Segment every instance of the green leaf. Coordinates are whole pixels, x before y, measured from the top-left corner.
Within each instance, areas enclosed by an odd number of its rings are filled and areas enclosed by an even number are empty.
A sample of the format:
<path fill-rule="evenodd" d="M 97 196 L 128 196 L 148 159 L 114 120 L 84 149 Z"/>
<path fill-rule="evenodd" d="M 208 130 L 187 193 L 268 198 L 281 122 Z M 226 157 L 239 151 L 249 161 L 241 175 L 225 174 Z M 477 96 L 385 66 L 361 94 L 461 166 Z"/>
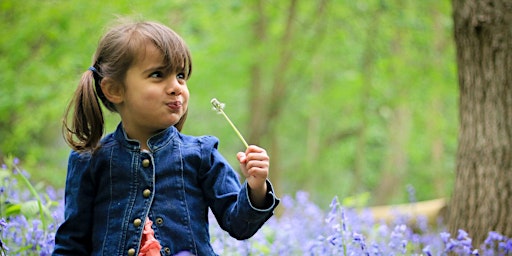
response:
<path fill-rule="evenodd" d="M 38 215 L 39 211 L 38 201 L 36 200 L 31 200 L 21 204 L 21 209 L 20 207 L 21 214 L 25 215 L 27 217 L 33 217 Z"/>
<path fill-rule="evenodd" d="M 10 204 L 7 208 L 5 212 L 6 217 L 12 216 L 15 215 L 19 215 L 21 211 L 21 204 Z"/>

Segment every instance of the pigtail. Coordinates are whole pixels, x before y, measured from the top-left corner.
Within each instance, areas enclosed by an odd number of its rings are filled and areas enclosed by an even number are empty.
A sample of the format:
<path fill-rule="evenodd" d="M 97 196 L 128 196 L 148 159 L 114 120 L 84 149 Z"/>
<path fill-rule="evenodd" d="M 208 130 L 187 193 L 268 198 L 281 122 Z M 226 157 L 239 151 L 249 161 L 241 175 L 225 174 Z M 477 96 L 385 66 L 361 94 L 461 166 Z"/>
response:
<path fill-rule="evenodd" d="M 66 109 L 63 121 L 63 135 L 66 142 L 76 151 L 95 151 L 99 146 L 99 142 L 104 132 L 104 121 L 103 114 L 95 88 L 95 82 L 101 82 L 95 79 L 93 70 L 89 70 L 84 72 L 72 99 Z"/>

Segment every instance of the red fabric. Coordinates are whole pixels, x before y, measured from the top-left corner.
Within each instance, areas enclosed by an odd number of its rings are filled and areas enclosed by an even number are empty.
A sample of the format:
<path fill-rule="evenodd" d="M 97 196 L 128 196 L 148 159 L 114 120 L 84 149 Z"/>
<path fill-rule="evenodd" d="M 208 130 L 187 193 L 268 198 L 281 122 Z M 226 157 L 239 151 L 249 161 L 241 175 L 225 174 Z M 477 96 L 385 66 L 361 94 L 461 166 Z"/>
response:
<path fill-rule="evenodd" d="M 141 248 L 139 253 L 138 256 L 160 256 L 161 244 L 155 239 L 154 235 L 154 231 L 152 227 L 153 222 L 148 218 L 146 218 L 144 226 L 143 235 L 141 241 Z"/>

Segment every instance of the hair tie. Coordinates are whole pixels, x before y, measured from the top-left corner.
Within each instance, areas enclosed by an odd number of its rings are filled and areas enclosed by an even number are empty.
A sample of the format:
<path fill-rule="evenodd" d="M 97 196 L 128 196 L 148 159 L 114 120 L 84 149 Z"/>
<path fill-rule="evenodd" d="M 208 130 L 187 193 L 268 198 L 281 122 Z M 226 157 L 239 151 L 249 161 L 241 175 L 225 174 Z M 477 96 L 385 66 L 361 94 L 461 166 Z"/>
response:
<path fill-rule="evenodd" d="M 98 83 L 100 82 L 102 78 L 100 74 L 97 69 L 93 66 L 91 66 L 87 69 L 93 72 L 93 76 L 96 82 Z"/>
<path fill-rule="evenodd" d="M 97 70 L 94 66 L 91 66 L 87 69 L 93 72 L 94 83 L 95 89 L 96 94 L 100 99 L 105 101 L 106 99 L 100 87 L 102 77 L 100 76 L 98 71 Z"/>

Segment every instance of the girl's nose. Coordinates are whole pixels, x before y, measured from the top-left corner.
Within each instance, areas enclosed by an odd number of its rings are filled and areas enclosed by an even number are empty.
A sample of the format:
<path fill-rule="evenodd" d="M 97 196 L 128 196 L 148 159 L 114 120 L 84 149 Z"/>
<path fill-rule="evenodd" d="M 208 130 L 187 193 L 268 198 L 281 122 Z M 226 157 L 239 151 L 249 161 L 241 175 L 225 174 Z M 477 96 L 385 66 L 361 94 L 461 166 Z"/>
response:
<path fill-rule="evenodd" d="M 182 86 L 179 81 L 175 76 L 171 76 L 169 79 L 167 89 L 167 93 L 170 95 L 177 95 L 181 94 L 181 88 Z"/>

